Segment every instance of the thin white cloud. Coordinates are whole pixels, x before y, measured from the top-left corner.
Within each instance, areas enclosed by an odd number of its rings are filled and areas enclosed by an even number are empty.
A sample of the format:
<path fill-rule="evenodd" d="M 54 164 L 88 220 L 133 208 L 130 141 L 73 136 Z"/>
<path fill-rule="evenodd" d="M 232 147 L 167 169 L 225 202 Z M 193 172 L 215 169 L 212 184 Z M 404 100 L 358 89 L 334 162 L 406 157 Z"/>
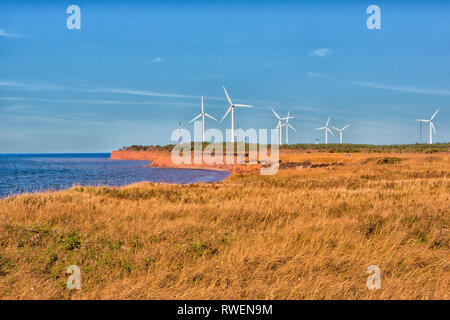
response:
<path fill-rule="evenodd" d="M 91 87 L 93 89 L 89 89 L 86 91 L 95 92 L 102 92 L 122 94 L 130 95 L 145 96 L 157 97 L 174 98 L 182 98 L 196 99 L 200 98 L 196 96 L 177 94 L 167 93 L 155 92 L 156 91 L 139 90 L 134 89 L 116 88 L 92 87 Z"/>
<path fill-rule="evenodd" d="M 65 87 L 60 85 L 52 84 L 45 82 L 22 82 L 11 80 L 0 80 L 0 87 L 2 87 L 19 90 L 34 91 L 60 90 L 65 89 Z"/>
<path fill-rule="evenodd" d="M 19 34 L 6 32 L 5 30 L 1 29 L 0 30 L 0 37 L 10 37 L 8 38 L 15 37 L 20 37 L 21 35 Z"/>
<path fill-rule="evenodd" d="M 134 89 L 130 89 L 106 87 L 101 87 L 88 85 L 84 85 L 83 84 L 84 88 L 71 88 L 56 84 L 53 84 L 45 82 L 21 82 L 13 80 L 0 80 L 0 87 L 16 90 L 27 91 L 42 91 L 63 90 L 65 89 L 82 92 L 94 92 L 113 93 L 130 95 L 141 96 L 159 97 L 170 98 L 179 98 L 198 99 L 201 97 L 195 96 L 178 94 L 166 93 L 144 90 Z M 109 104 L 109 101 L 106 101 L 105 104 Z M 8 98 L 11 99 L 17 99 L 15 98 Z"/>
<path fill-rule="evenodd" d="M 151 105 L 161 103 L 161 101 L 133 101 L 111 100 L 103 100 L 81 99 L 55 99 L 39 98 L 17 97 L 0 97 L 0 101 L 31 101 L 38 102 L 61 103 L 87 104 L 111 105 Z"/>
<path fill-rule="evenodd" d="M 148 120 L 144 120 L 108 119 L 99 118 L 99 120 L 92 120 L 92 114 L 88 113 L 70 113 L 66 115 L 58 115 L 47 112 L 41 109 L 37 109 L 35 110 L 28 110 L 25 112 L 19 114 L 15 113 L 6 113 L 2 116 L 2 120 L 6 120 L 8 122 L 28 122 L 59 123 L 76 125 L 80 124 L 85 125 L 96 125 L 119 126 L 130 127 L 131 125 L 136 126 L 144 126 L 148 128 Z"/>
<path fill-rule="evenodd" d="M 14 111 L 12 112 L 21 111 L 29 111 L 32 107 L 32 106 L 25 104 L 20 104 L 18 105 L 14 105 L 1 108 L 2 111 L 7 111 L 5 112 Z"/>
<path fill-rule="evenodd" d="M 361 81 L 359 82 L 351 82 L 354 84 L 363 87 L 388 90 L 400 92 L 411 93 L 431 95 L 437 95 L 450 96 L 450 90 L 440 89 L 421 88 L 404 86 L 393 86 L 381 84 L 370 82 Z"/>
<path fill-rule="evenodd" d="M 317 78 L 322 77 L 322 74 L 311 72 L 307 72 L 307 75 L 311 77 Z"/>
<path fill-rule="evenodd" d="M 152 58 L 151 63 L 159 63 L 165 60 L 166 59 L 159 57 L 157 57 L 153 59 Z"/>
<path fill-rule="evenodd" d="M 46 82 L 22 82 L 11 80 L 0 80 L 0 88 L 6 88 L 18 91 L 45 91 L 64 90 L 77 92 L 110 93 L 134 96 L 157 97 L 163 98 L 184 99 L 194 99 L 200 101 L 200 96 L 172 93 L 160 92 L 148 90 L 112 87 L 106 86 L 96 86 L 88 84 L 78 84 L 78 86 L 72 87 L 48 83 Z M 0 97 L 0 100 L 8 100 L 10 101 L 32 99 L 38 101 L 46 102 L 89 103 L 84 100 L 73 99 L 63 100 L 59 100 L 33 98 L 11 97 Z M 144 101 L 135 103 L 130 101 L 124 102 L 114 99 L 110 99 L 106 100 L 92 100 L 91 104 L 152 104 L 153 102 Z M 249 98 L 245 99 L 237 99 L 244 103 L 268 103 L 271 101 L 264 101 Z M 221 96 L 207 96 L 206 99 L 211 100 L 226 101 L 225 95 Z M 187 106 L 188 102 L 184 102 Z"/>
<path fill-rule="evenodd" d="M 311 53 L 312 56 L 323 57 L 324 57 L 330 54 L 331 52 L 331 50 L 327 48 L 320 48 L 313 50 Z"/>

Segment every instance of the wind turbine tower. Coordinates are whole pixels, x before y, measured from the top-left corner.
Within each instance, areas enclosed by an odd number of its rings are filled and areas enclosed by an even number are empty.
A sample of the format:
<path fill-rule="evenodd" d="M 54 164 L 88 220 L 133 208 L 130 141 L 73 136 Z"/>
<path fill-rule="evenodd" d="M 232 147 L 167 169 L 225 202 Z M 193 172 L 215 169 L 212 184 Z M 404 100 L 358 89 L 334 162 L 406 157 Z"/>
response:
<path fill-rule="evenodd" d="M 210 115 L 204 112 L 204 110 L 203 95 L 201 98 L 201 113 L 191 120 L 188 122 L 190 123 L 194 121 L 200 117 L 202 117 L 202 142 L 205 142 L 205 116 L 206 116 L 216 121 L 218 120 L 216 119 Z"/>
<path fill-rule="evenodd" d="M 339 132 L 340 136 L 340 144 L 342 144 L 342 139 L 343 141 L 342 137 L 343 135 L 343 131 L 351 125 L 347 125 L 341 129 L 339 129 L 335 127 L 332 127 Z"/>
<path fill-rule="evenodd" d="M 271 108 L 272 111 L 278 120 L 277 125 L 275 129 L 279 130 L 279 145 L 282 145 L 282 127 L 284 126 L 283 122 L 283 118 L 282 118 L 277 114 L 273 108 Z"/>
<path fill-rule="evenodd" d="M 230 112 L 231 110 L 231 142 L 234 143 L 234 108 L 237 107 L 254 107 L 250 105 L 238 104 L 233 104 L 224 86 L 223 88 L 225 93 L 228 101 L 229 101 L 230 105 L 230 106 L 220 121 L 221 124 L 222 122 Z"/>
<path fill-rule="evenodd" d="M 416 119 L 416 121 L 424 122 L 428 122 L 429 124 L 429 144 L 432 144 L 432 130 L 437 134 L 436 130 L 434 126 L 433 121 L 434 117 L 436 116 L 439 111 L 439 108 L 432 116 L 429 120 L 420 119 Z"/>
<path fill-rule="evenodd" d="M 289 128 L 290 128 L 296 132 L 297 132 L 295 128 L 291 125 L 289 123 L 289 119 L 293 119 L 296 117 L 291 117 L 290 114 L 289 110 L 287 115 L 288 116 L 282 119 L 285 120 L 285 124 L 284 124 L 286 132 L 286 145 L 289 144 L 288 139 L 288 134 Z"/>
<path fill-rule="evenodd" d="M 328 125 L 331 117 L 329 117 L 327 121 L 325 126 L 323 127 L 317 128 L 314 130 L 325 130 L 325 144 L 327 144 L 328 140 L 327 141 L 327 137 L 328 131 L 331 135 L 335 136 L 334 135 L 330 129 L 329 129 Z"/>

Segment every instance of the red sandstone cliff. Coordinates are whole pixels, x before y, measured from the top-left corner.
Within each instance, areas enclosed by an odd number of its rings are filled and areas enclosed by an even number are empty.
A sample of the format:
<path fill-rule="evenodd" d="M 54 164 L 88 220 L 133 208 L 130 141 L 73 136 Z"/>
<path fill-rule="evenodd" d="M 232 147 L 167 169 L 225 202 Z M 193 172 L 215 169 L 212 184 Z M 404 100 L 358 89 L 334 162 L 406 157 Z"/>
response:
<path fill-rule="evenodd" d="M 222 164 L 209 164 L 204 161 L 200 164 L 194 164 L 193 153 L 191 159 L 191 164 L 175 164 L 171 158 L 171 152 L 167 151 L 153 150 L 151 151 L 113 151 L 111 154 L 111 159 L 124 160 L 147 160 L 153 162 L 148 166 L 153 167 L 180 168 L 197 169 L 222 170 L 234 173 L 246 173 L 258 171 L 260 168 L 260 164 L 225 164 L 225 155 L 223 158 Z M 234 162 L 236 162 L 236 158 Z"/>

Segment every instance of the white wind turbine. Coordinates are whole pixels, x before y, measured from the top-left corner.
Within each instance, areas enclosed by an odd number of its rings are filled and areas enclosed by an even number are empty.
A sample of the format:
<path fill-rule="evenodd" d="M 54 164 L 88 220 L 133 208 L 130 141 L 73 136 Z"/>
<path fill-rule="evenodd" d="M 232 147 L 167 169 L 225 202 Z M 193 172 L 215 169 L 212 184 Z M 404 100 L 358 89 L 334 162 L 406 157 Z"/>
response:
<path fill-rule="evenodd" d="M 190 123 L 194 121 L 200 117 L 202 117 L 202 142 L 206 141 L 205 140 L 205 116 L 206 116 L 216 121 L 219 121 L 210 115 L 204 112 L 204 110 L 203 95 L 201 98 L 201 108 L 202 112 L 197 116 L 188 122 Z"/>
<path fill-rule="evenodd" d="M 329 129 L 328 125 L 331 117 L 329 117 L 327 121 L 325 126 L 323 127 L 317 128 L 314 130 L 325 130 L 325 144 L 327 144 L 327 135 L 329 131 L 334 137 L 334 135 L 330 129 Z"/>
<path fill-rule="evenodd" d="M 283 118 L 282 118 L 277 114 L 273 108 L 271 108 L 272 112 L 274 113 L 278 120 L 278 121 L 277 125 L 275 129 L 279 130 L 279 144 L 282 145 L 282 127 L 284 126 L 283 122 Z"/>
<path fill-rule="evenodd" d="M 341 129 L 339 129 L 335 127 L 332 127 L 339 132 L 340 136 L 340 144 L 342 144 L 342 141 L 343 131 L 350 126 L 349 124 L 347 125 Z"/>
<path fill-rule="evenodd" d="M 224 86 L 223 88 L 224 90 L 227 98 L 230 104 L 230 106 L 220 121 L 221 124 L 223 120 L 224 120 L 230 111 L 231 111 L 231 142 L 234 143 L 234 108 L 237 107 L 254 107 L 250 105 L 237 104 L 233 104 Z"/>
<path fill-rule="evenodd" d="M 432 130 L 437 134 L 436 130 L 433 123 L 433 120 L 436 115 L 439 111 L 439 108 L 433 115 L 430 119 L 431 120 L 416 119 L 417 121 L 424 122 L 429 122 L 429 144 L 432 144 Z"/>
<path fill-rule="evenodd" d="M 288 134 L 289 128 L 290 128 L 296 132 L 297 132 L 295 128 L 291 125 L 289 123 L 289 119 L 293 119 L 296 117 L 291 117 L 290 114 L 289 110 L 288 113 L 287 117 L 281 119 L 285 120 L 285 124 L 283 126 L 287 127 L 286 128 L 286 146 L 288 143 Z"/>

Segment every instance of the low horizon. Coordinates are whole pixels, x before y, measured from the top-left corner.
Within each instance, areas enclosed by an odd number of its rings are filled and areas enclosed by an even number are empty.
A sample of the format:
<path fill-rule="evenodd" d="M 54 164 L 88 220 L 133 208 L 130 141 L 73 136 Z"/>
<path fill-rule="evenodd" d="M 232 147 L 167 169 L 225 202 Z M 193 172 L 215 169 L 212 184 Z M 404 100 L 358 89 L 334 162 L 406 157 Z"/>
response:
<path fill-rule="evenodd" d="M 427 143 L 398 144 L 357 144 L 345 143 L 341 144 L 337 143 L 331 143 L 325 144 L 321 143 L 317 144 L 313 143 L 293 143 L 288 145 L 284 144 L 280 146 L 280 149 L 291 149 L 284 147 L 291 146 L 317 146 L 321 147 L 325 146 L 334 147 L 347 147 L 358 146 L 362 147 L 366 146 L 385 147 L 393 147 L 398 146 L 402 147 L 415 146 L 420 146 L 432 148 L 435 146 L 449 145 L 450 142 L 438 142 L 431 145 Z M 21 155 L 56 154 L 93 154 L 91 155 L 100 154 L 110 154 L 114 151 L 124 148 L 130 148 L 134 146 L 145 147 L 162 147 L 169 146 L 175 144 L 169 144 L 167 145 L 137 145 L 123 146 L 111 151 L 95 152 L 88 152 L 84 151 L 74 152 L 14 152 L 0 152 L 0 155 Z M 201 143 L 193 141 L 190 143 Z M 222 142 L 225 143 L 230 143 L 228 142 Z M 346 153 L 351 153 L 350 151 Z"/>

